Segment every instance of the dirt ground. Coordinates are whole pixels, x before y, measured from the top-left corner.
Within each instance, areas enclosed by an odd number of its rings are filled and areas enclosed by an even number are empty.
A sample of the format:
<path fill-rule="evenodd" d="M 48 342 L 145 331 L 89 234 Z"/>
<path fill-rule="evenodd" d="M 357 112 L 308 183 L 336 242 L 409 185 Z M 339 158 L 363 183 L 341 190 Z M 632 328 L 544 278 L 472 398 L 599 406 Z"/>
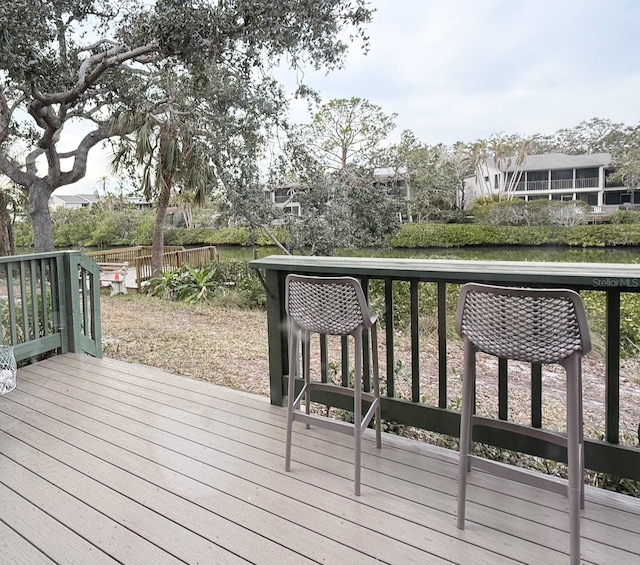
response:
<path fill-rule="evenodd" d="M 136 295 L 110 297 L 102 295 L 102 316 L 103 347 L 105 356 L 162 368 L 175 373 L 210 381 L 217 384 L 263 395 L 269 394 L 266 312 L 203 304 L 189 305 Z M 604 433 L 605 373 L 604 360 L 592 353 L 583 363 L 585 435 L 600 439 Z M 620 391 L 621 433 L 623 444 L 637 445 L 640 420 L 640 359 L 622 362 Z M 564 370 L 557 365 L 543 368 L 543 426 L 550 429 L 564 430 L 565 398 Z M 511 362 L 509 366 L 509 418 L 522 423 L 530 422 L 530 370 L 527 364 Z M 497 360 L 479 355 L 477 395 L 480 413 L 497 414 Z M 427 335 L 423 335 L 420 348 L 421 394 L 428 403 L 437 403 L 438 379 L 436 341 Z M 396 394 L 410 399 L 411 359 L 408 336 L 401 332 L 396 333 Z M 455 407 L 461 395 L 462 350 L 458 341 L 453 339 L 449 343 L 448 359 L 449 377 L 449 405 Z M 380 332 L 381 377 L 385 379 L 385 349 L 384 332 Z M 337 365 L 340 361 L 339 345 L 329 343 L 330 361 Z M 318 357 L 317 346 L 312 346 L 313 356 Z"/>

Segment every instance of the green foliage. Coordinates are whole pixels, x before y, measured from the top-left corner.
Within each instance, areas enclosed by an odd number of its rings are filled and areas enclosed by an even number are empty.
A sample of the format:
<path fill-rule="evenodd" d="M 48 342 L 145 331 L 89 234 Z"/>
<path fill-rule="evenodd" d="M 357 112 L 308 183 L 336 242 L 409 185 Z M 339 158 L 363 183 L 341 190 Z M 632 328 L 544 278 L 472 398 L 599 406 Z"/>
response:
<path fill-rule="evenodd" d="M 170 300 L 190 302 L 209 301 L 213 300 L 219 303 L 249 308 L 264 307 L 266 303 L 266 294 L 257 276 L 245 261 L 230 260 L 216 262 L 197 268 L 186 266 L 181 269 L 165 273 L 150 280 L 146 290 L 151 295 Z"/>
<path fill-rule="evenodd" d="M 631 479 L 623 478 L 608 474 L 603 474 L 599 473 L 594 475 L 593 480 L 593 484 L 599 488 L 616 492 L 639 498 L 640 498 L 640 481 L 635 481 Z"/>
<path fill-rule="evenodd" d="M 623 358 L 636 357 L 640 354 L 640 295 L 633 293 L 621 293 L 620 347 L 620 353 Z M 606 294 L 602 292 L 582 292 L 581 294 L 587 313 L 591 333 L 600 338 L 594 345 L 599 346 L 598 342 L 603 343 L 606 335 Z"/>
<path fill-rule="evenodd" d="M 181 144 L 173 135 L 175 122 L 189 114 L 195 126 L 188 135 L 207 137 L 204 163 L 210 165 L 239 215 L 248 219 L 255 215 L 248 204 L 265 204 L 262 192 L 257 190 L 258 162 L 269 130 L 284 124 L 288 107 L 285 93 L 269 71 L 283 61 L 298 71 L 304 63 L 318 69 L 338 68 L 344 61 L 349 42 L 357 37 L 367 44 L 364 28 L 374 14 L 365 1 L 337 0 L 326 2 L 249 0 L 238 2 L 163 0 L 136 2 L 129 0 L 22 0 L 0 3 L 0 85 L 3 126 L 0 130 L 0 170 L 29 193 L 36 251 L 51 251 L 54 244 L 47 202 L 54 189 L 77 182 L 85 176 L 88 151 L 102 141 L 142 130 L 146 117 L 159 118 L 167 126 L 164 147 L 160 147 L 162 170 L 153 167 L 165 186 L 178 179 L 172 177 L 185 172 L 184 189 L 189 192 L 195 185 L 191 170 L 178 167 L 195 155 L 183 134 Z M 21 155 L 29 162 L 44 154 L 61 154 L 59 133 L 71 119 L 87 132 L 77 146 L 64 148 L 72 157 L 70 167 L 64 159 L 50 158 L 42 161 L 43 171 L 12 160 L 4 141 L 21 130 L 25 148 Z M 149 170 L 149 160 L 144 160 L 141 170 Z"/>
<path fill-rule="evenodd" d="M 219 288 L 219 282 L 216 278 L 216 274 L 215 269 L 210 269 L 206 267 L 194 268 L 187 265 L 183 269 L 173 289 L 174 295 L 176 300 L 188 302 L 197 302 L 209 299 L 212 294 Z"/>
<path fill-rule="evenodd" d="M 81 208 L 79 209 L 60 209 L 53 212 L 55 245 L 60 248 L 130 245 L 149 245 L 152 240 L 155 218 L 153 211 L 140 212 L 134 209 L 116 210 Z M 246 227 L 224 228 L 201 227 L 197 228 L 167 228 L 165 232 L 164 245 L 210 245 L 269 246 L 274 242 L 260 230 Z M 33 242 L 33 235 L 29 221 L 17 223 L 16 240 L 18 247 L 29 247 Z M 272 230 L 280 242 L 290 242 L 289 232 L 284 227 L 274 227 Z"/>
<path fill-rule="evenodd" d="M 519 246 L 564 245 L 579 247 L 601 247 L 635 245 L 640 245 L 640 224 L 561 226 L 494 226 L 474 224 L 406 224 L 396 233 L 391 242 L 392 247 L 405 248 L 419 248 L 438 247 L 443 248 L 469 246 Z"/>
<path fill-rule="evenodd" d="M 608 217 L 609 222 L 613 224 L 629 224 L 640 223 L 640 212 L 633 210 L 619 210 L 613 214 Z"/>
<path fill-rule="evenodd" d="M 114 211 L 104 211 L 100 212 L 95 215 L 95 226 L 91 233 L 89 245 L 101 247 L 108 246 L 125 245 L 137 243 L 137 236 L 139 227 L 144 219 L 151 216 L 150 212 L 144 213 L 133 210 L 118 210 Z"/>
<path fill-rule="evenodd" d="M 54 225 L 54 243 L 57 248 L 66 248 L 78 246 L 89 246 L 91 239 L 91 234 L 94 228 L 95 222 L 95 218 L 88 208 L 80 208 L 76 209 L 61 209 L 55 210 L 52 214 L 52 218 Z"/>
<path fill-rule="evenodd" d="M 351 164 L 369 164 L 374 153 L 380 144 L 395 127 L 394 121 L 398 114 L 386 115 L 381 107 L 364 99 L 354 97 L 349 99 L 334 99 L 325 104 L 314 114 L 311 123 L 301 128 L 301 138 L 316 151 L 320 152 L 322 160 L 327 166 L 337 170 L 345 170 Z"/>
<path fill-rule="evenodd" d="M 157 276 L 149 280 L 147 286 L 144 287 L 145 292 L 151 295 L 168 300 L 175 300 L 175 288 L 179 283 L 182 274 L 180 270 L 164 272 Z"/>
<path fill-rule="evenodd" d="M 395 328 L 406 329 L 410 326 L 411 303 L 410 298 L 410 283 L 405 281 L 395 281 L 393 285 L 394 317 L 393 323 Z M 433 283 L 421 283 L 418 287 L 418 308 L 421 318 L 421 326 L 431 326 L 427 321 L 437 319 L 437 308 L 438 302 L 437 285 Z M 369 288 L 369 300 L 373 310 L 378 313 L 382 322 L 386 325 L 385 298 L 385 284 L 383 280 L 375 279 L 370 281 Z M 447 289 L 447 312 L 451 315 L 455 314 L 460 285 L 448 284 Z"/>
<path fill-rule="evenodd" d="M 448 221 L 459 218 L 460 212 L 456 207 L 456 194 L 464 176 L 470 172 L 467 164 L 468 158 L 458 143 L 451 149 L 442 144 L 431 146 L 418 140 L 414 133 L 406 129 L 402 134 L 400 143 L 382 150 L 378 157 L 379 165 L 394 171 L 399 179 L 408 179 L 410 183 L 411 213 L 414 220 L 425 221 L 434 219 Z"/>
<path fill-rule="evenodd" d="M 24 220 L 14 223 L 14 239 L 16 248 L 32 248 L 34 244 L 34 234 L 31 222 L 27 219 L 22 219 Z"/>
<path fill-rule="evenodd" d="M 168 228 L 165 232 L 165 245 L 190 245 L 205 244 L 210 245 L 269 246 L 273 245 L 273 241 L 265 235 L 259 230 L 243 227 L 237 227 L 233 228 Z M 290 239 L 289 232 L 284 228 L 274 228 L 273 231 L 279 241 L 287 243 Z"/>
<path fill-rule="evenodd" d="M 307 250 L 313 255 L 331 255 L 336 248 L 364 247 L 378 245 L 385 242 L 400 226 L 395 201 L 387 196 L 386 191 L 376 184 L 372 172 L 351 167 L 343 171 L 327 174 L 320 170 L 310 171 L 310 176 L 296 198 L 301 203 L 302 216 L 291 216 L 287 218 L 286 226 L 291 236 L 291 248 L 298 250 Z"/>
<path fill-rule="evenodd" d="M 19 303 L 14 303 L 15 328 L 16 332 L 16 340 L 15 344 L 25 343 L 34 337 L 34 331 L 36 338 L 45 335 L 45 329 L 49 335 L 54 333 L 54 315 L 50 291 L 47 289 L 47 303 L 48 307 L 47 318 L 47 327 L 45 327 L 42 314 L 43 310 L 43 302 L 41 293 L 36 294 L 37 306 L 37 310 L 39 313 L 37 328 L 34 324 L 33 311 L 33 295 L 28 291 L 25 299 L 28 306 L 27 313 L 26 327 L 28 333 L 25 333 L 25 323 L 23 309 L 19 307 Z M 11 335 L 11 319 L 9 305 L 6 298 L 0 298 L 0 310 L 1 314 L 0 321 L 2 326 L 0 335 L 4 335 L 5 339 Z"/>
<path fill-rule="evenodd" d="M 67 209 L 56 209 L 52 215 L 54 230 L 54 245 L 59 248 L 86 247 L 95 246 L 99 247 L 121 245 L 147 244 L 145 237 L 140 237 L 140 233 L 144 230 L 144 226 L 153 225 L 153 212 L 141 212 L 134 209 L 108 210 L 103 207 L 89 208 Z"/>
<path fill-rule="evenodd" d="M 589 206 L 581 201 L 564 202 L 544 200 L 537 200 L 529 202 L 519 199 L 510 200 L 480 199 L 475 201 L 469 210 L 469 214 L 473 216 L 478 223 L 497 226 L 504 225 L 551 226 L 556 225 L 566 226 L 581 224 L 586 220 L 589 210 Z"/>

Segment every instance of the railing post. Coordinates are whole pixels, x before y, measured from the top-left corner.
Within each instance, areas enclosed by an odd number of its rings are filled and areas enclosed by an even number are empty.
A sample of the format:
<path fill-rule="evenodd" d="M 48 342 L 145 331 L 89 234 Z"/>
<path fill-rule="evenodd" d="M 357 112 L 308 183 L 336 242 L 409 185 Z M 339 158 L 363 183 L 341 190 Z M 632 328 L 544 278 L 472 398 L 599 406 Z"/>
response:
<path fill-rule="evenodd" d="M 80 344 L 81 328 L 79 306 L 79 282 L 78 278 L 79 256 L 79 252 L 74 252 L 66 252 L 63 257 L 63 278 L 65 282 L 61 292 L 65 295 L 66 308 L 64 315 L 66 319 L 65 329 L 68 337 L 68 352 L 80 352 L 81 348 Z"/>
<path fill-rule="evenodd" d="M 447 311 L 446 313 L 447 303 L 446 298 L 447 288 L 446 283 L 441 281 L 437 283 L 438 303 L 438 361 L 439 381 L 438 406 L 441 408 L 447 408 Z"/>
<path fill-rule="evenodd" d="M 135 263 L 136 276 L 137 292 L 140 293 L 141 291 L 142 268 L 142 260 L 140 256 L 139 256 L 134 259 Z"/>
<path fill-rule="evenodd" d="M 286 318 L 284 314 L 284 279 L 287 274 L 274 270 L 266 270 L 266 283 L 270 294 L 267 305 L 268 339 L 270 386 L 270 395 L 271 405 L 283 406 L 284 397 L 283 375 L 288 372 L 288 351 Z"/>
<path fill-rule="evenodd" d="M 606 383 L 605 387 L 606 393 L 605 435 L 607 442 L 615 444 L 619 443 L 619 397 L 620 341 L 620 314 L 621 294 L 619 288 L 607 289 L 606 296 Z"/>

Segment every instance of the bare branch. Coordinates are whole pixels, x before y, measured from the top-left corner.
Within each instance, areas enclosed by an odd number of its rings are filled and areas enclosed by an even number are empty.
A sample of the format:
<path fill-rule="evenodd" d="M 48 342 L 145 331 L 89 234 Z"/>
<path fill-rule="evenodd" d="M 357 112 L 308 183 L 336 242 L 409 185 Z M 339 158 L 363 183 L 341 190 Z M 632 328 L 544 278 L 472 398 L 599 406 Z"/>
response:
<path fill-rule="evenodd" d="M 154 53 L 158 47 L 158 43 L 154 41 L 145 45 L 129 50 L 119 46 L 104 52 L 89 56 L 82 64 L 78 73 L 78 80 L 72 89 L 63 92 L 51 93 L 42 93 L 33 85 L 32 92 L 35 100 L 31 105 L 37 113 L 43 107 L 58 103 L 67 104 L 74 102 L 84 92 L 108 69 L 128 61 Z"/>
<path fill-rule="evenodd" d="M 26 165 L 26 169 L 29 174 L 36 176 L 37 172 L 36 161 L 38 157 L 44 153 L 44 149 L 36 148 L 27 155 L 25 161 Z"/>
<path fill-rule="evenodd" d="M 120 44 L 114 40 L 106 38 L 105 39 L 101 39 L 87 46 L 79 48 L 79 52 L 92 51 L 104 44 L 115 46 L 119 46 Z"/>
<path fill-rule="evenodd" d="M 0 153 L 0 171 L 10 178 L 14 182 L 24 187 L 28 186 L 36 180 L 36 176 L 20 169 L 5 156 L 4 154 Z"/>
<path fill-rule="evenodd" d="M 71 184 L 80 180 L 85 176 L 86 172 L 88 156 L 89 150 L 97 144 L 112 135 L 108 127 L 104 127 L 93 131 L 85 136 L 77 148 L 73 167 L 70 171 L 62 173 L 57 180 L 57 187 Z"/>

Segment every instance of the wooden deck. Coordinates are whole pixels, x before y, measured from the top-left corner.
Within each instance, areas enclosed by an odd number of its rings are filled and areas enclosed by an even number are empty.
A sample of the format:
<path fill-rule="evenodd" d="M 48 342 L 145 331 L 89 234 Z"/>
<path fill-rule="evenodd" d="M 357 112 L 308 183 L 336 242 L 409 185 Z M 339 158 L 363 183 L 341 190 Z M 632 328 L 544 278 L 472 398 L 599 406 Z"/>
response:
<path fill-rule="evenodd" d="M 77 355 L 62 355 L 19 370 L 17 389 L 0 400 L 0 563 L 21 564 L 59 563 L 188 564 L 362 564 L 378 562 L 393 564 L 439 564 L 566 563 L 568 543 L 566 504 L 561 497 L 473 472 L 470 482 L 467 531 L 461 532 L 455 528 L 456 453 L 385 435 L 382 451 L 377 453 L 370 437 L 365 443 L 362 497 L 352 495 L 352 452 L 348 438 L 328 431 L 299 428 L 294 438 L 292 473 L 284 473 L 284 409 L 270 406 L 268 400 L 139 365 Z M 589 487 L 582 525 L 582 555 L 585 563 L 640 565 L 640 501 Z"/>

